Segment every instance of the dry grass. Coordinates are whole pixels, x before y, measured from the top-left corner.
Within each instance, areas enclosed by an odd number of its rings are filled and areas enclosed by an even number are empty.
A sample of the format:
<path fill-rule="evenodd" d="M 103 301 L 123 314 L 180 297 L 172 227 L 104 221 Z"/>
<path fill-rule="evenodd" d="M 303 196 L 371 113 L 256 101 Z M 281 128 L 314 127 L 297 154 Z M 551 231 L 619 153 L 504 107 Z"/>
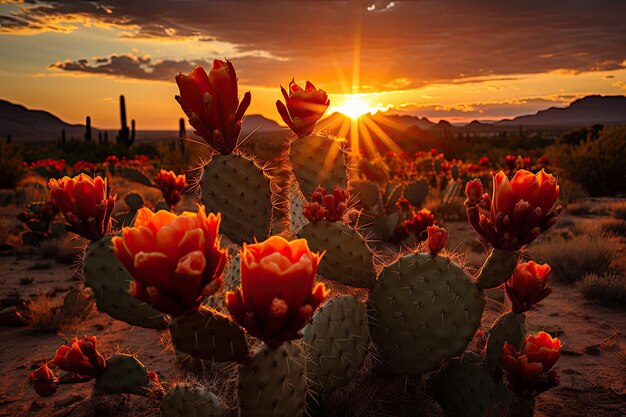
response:
<path fill-rule="evenodd" d="M 540 240 L 530 247 L 531 257 L 538 262 L 551 264 L 554 278 L 569 282 L 577 281 L 587 274 L 604 275 L 611 270 L 613 260 L 623 249 L 619 241 L 613 236 L 596 229 L 569 237 L 559 234 L 549 239 Z"/>
<path fill-rule="evenodd" d="M 34 331 L 45 332 L 56 332 L 61 327 L 63 320 L 63 316 L 60 309 L 60 306 L 55 303 L 50 295 L 46 293 L 40 292 L 37 297 L 29 303 L 30 318 L 29 323 L 31 327 Z"/>
<path fill-rule="evenodd" d="M 612 217 L 625 221 L 626 221 L 626 201 L 618 201 L 609 204 L 609 212 Z"/>
<path fill-rule="evenodd" d="M 619 218 L 609 218 L 607 219 L 603 219 L 599 224 L 600 227 L 604 232 L 614 234 L 622 237 L 626 237 L 626 221 Z"/>
<path fill-rule="evenodd" d="M 615 273 L 607 273 L 602 275 L 594 274 L 587 274 L 578 282 L 577 286 L 584 296 L 592 301 L 607 305 L 626 307 L 626 275 Z"/>

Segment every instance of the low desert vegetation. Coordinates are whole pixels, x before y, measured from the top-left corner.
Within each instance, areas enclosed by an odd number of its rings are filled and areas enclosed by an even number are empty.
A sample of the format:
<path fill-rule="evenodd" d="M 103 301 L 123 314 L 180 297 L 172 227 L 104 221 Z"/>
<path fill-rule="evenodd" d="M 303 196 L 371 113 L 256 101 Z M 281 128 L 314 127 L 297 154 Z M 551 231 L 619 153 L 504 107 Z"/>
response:
<path fill-rule="evenodd" d="M 577 286 L 584 296 L 590 300 L 601 304 L 622 307 L 626 307 L 626 275 L 619 273 L 612 272 L 601 275 L 592 273 L 586 275 L 578 282 Z"/>

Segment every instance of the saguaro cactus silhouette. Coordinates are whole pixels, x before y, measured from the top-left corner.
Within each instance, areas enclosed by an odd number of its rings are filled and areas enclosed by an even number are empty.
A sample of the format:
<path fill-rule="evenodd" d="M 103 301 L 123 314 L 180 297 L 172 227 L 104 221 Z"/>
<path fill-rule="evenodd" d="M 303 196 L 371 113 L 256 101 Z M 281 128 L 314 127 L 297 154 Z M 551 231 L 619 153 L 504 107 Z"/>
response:
<path fill-rule="evenodd" d="M 129 128 L 127 124 L 126 108 L 124 95 L 120 95 L 120 110 L 121 128 L 118 133 L 117 142 L 125 145 L 129 147 L 133 144 L 135 137 L 135 122 L 133 118 L 132 123 L 132 132 Z"/>

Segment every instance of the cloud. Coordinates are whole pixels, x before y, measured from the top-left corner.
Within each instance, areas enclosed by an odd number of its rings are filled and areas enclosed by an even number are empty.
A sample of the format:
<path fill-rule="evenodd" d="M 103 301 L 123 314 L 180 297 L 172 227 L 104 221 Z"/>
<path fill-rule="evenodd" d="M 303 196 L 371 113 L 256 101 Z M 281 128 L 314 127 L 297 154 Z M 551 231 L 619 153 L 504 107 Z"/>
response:
<path fill-rule="evenodd" d="M 408 89 L 430 84 L 482 77 L 503 77 L 513 74 L 533 74 L 559 70 L 572 73 L 618 69 L 626 67 L 626 3 L 622 0 L 601 0 L 594 2 L 592 14 L 588 2 L 566 0 L 540 1 L 517 0 L 506 2 L 492 0 L 363 2 L 341 1 L 289 1 L 263 2 L 248 0 L 221 2 L 189 0 L 173 8 L 171 2 L 163 0 L 139 1 L 107 0 L 106 7 L 96 2 L 34 1 L 13 5 L 12 12 L 0 16 L 0 31 L 7 33 L 38 33 L 44 31 L 68 31 L 85 21 L 121 28 L 122 37 L 136 39 L 188 40 L 194 42 L 213 40 L 230 43 L 243 55 L 252 51 L 267 57 L 284 57 L 282 61 L 266 61 L 269 65 L 253 69 L 260 61 L 245 59 L 237 66 L 239 75 L 254 79 L 256 85 L 274 86 L 294 75 L 299 79 L 314 77 L 315 84 L 336 92 L 350 89 L 353 62 L 360 62 L 360 84 L 374 90 L 384 85 L 390 89 Z M 162 75 L 157 67 L 128 74 L 154 78 Z M 74 71 L 94 72 L 94 63 L 67 67 Z M 373 12 L 366 9 L 376 4 Z M 164 66 L 172 64 L 164 59 Z"/>

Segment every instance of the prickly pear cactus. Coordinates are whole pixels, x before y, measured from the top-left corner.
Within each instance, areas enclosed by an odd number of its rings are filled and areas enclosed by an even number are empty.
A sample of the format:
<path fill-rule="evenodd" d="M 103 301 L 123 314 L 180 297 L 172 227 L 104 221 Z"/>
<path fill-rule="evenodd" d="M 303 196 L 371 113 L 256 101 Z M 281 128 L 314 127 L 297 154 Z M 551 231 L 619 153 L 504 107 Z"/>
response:
<path fill-rule="evenodd" d="M 426 180 L 420 180 L 408 184 L 404 187 L 403 194 L 406 199 L 415 207 L 421 207 L 428 194 L 428 184 Z"/>
<path fill-rule="evenodd" d="M 298 417 L 304 414 L 307 387 L 306 374 L 306 358 L 303 349 L 297 345 L 290 342 L 286 342 L 276 349 L 270 349 L 266 344 L 247 362 L 239 367 L 239 383 L 238 394 L 241 417 Z"/>
<path fill-rule="evenodd" d="M 501 378 L 503 366 L 502 357 L 503 346 L 505 341 L 519 349 L 521 348 L 521 345 L 526 332 L 525 317 L 523 314 L 518 314 L 513 312 L 509 312 L 496 320 L 489 331 L 486 348 L 486 365 L 494 378 Z"/>
<path fill-rule="evenodd" d="M 347 189 L 348 178 L 347 175 L 347 164 L 342 147 L 339 142 L 331 138 L 313 135 L 295 139 L 291 144 L 289 155 L 294 174 L 300 186 L 302 193 L 306 196 L 310 196 L 317 187 L 321 186 L 328 190 L 332 190 L 337 185 Z"/>
<path fill-rule="evenodd" d="M 201 387 L 180 383 L 168 391 L 161 402 L 160 413 L 161 417 L 223 417 L 223 408 L 217 396 Z"/>
<path fill-rule="evenodd" d="M 131 394 L 144 395 L 151 389 L 151 382 L 147 368 L 134 356 L 123 354 L 115 354 L 106 360 L 107 366 L 106 371 L 101 376 L 97 377 L 95 386 L 97 390 L 106 394 Z"/>
<path fill-rule="evenodd" d="M 269 176 L 253 161 L 241 155 L 231 154 L 227 155 L 216 155 L 205 166 L 200 180 L 201 200 L 208 212 L 221 213 L 220 231 L 232 241 L 240 245 L 244 242 L 253 243 L 255 238 L 260 241 L 269 236 L 272 217 L 272 193 Z"/>
<path fill-rule="evenodd" d="M 96 300 L 97 308 L 114 318 L 125 322 L 131 325 L 160 330 L 165 329 L 167 325 L 167 319 L 165 315 L 129 294 L 129 285 L 133 279 L 119 261 L 113 252 L 111 242 L 112 236 L 106 236 L 98 241 L 92 242 L 88 247 L 83 257 L 83 274 L 85 285 L 92 289 Z"/>
<path fill-rule="evenodd" d="M 351 184 L 351 193 L 355 195 L 361 206 L 368 208 L 374 207 L 379 203 L 381 199 L 379 186 L 375 183 L 370 181 L 353 181 Z"/>
<path fill-rule="evenodd" d="M 476 288 L 470 276 L 458 265 L 446 257 L 423 254 L 410 254 L 385 267 L 368 297 L 371 336 L 386 366 L 391 372 L 403 374 L 418 374 L 435 369 L 445 360 L 462 353 L 474 334 L 480 322 L 485 302 L 481 291 Z"/>
<path fill-rule="evenodd" d="M 321 306 L 307 326 L 303 330 L 304 341 L 308 347 L 307 373 L 311 390 L 317 393 L 331 394 L 334 390 L 349 384 L 362 366 L 368 350 L 369 340 L 369 331 L 363 305 L 355 296 L 341 296 L 332 299 Z"/>
<path fill-rule="evenodd" d="M 298 236 L 306 239 L 309 246 L 313 251 L 326 252 L 319 265 L 318 273 L 328 279 L 334 280 L 346 285 L 362 288 L 369 288 L 375 281 L 376 273 L 373 254 L 366 241 L 356 229 L 339 222 L 330 222 L 326 220 L 322 220 L 317 223 L 309 223 L 301 230 Z"/>
<path fill-rule="evenodd" d="M 289 208 L 288 212 L 289 216 L 289 228 L 292 234 L 296 234 L 300 232 L 305 225 L 309 223 L 303 213 L 306 202 L 301 193 L 298 189 L 298 185 L 296 181 L 291 181 L 289 188 Z"/>
<path fill-rule="evenodd" d="M 201 307 L 199 311 L 193 314 L 177 317 L 170 322 L 169 328 L 173 344 L 177 350 L 188 354 L 196 358 L 219 362 L 232 361 L 242 362 L 248 357 L 248 349 L 243 330 L 226 316 L 206 307 Z"/>
<path fill-rule="evenodd" d="M 64 317 L 79 318 L 84 318 L 94 309 L 94 301 L 92 292 L 87 288 L 82 288 L 78 287 L 70 290 L 63 299 L 61 310 Z"/>
<path fill-rule="evenodd" d="M 449 414 L 456 417 L 499 416 L 508 415 L 509 407 L 514 398 L 514 394 L 505 386 L 503 382 L 494 380 L 484 365 L 482 356 L 472 352 L 467 352 L 461 357 L 450 360 L 446 365 L 432 380 L 431 391 L 434 396 Z"/>
<path fill-rule="evenodd" d="M 491 253 L 479 271 L 476 280 L 476 286 L 481 289 L 486 289 L 498 287 L 508 280 L 511 276 L 517 264 L 519 255 L 518 251 L 509 251 L 498 249 L 493 249 Z"/>

